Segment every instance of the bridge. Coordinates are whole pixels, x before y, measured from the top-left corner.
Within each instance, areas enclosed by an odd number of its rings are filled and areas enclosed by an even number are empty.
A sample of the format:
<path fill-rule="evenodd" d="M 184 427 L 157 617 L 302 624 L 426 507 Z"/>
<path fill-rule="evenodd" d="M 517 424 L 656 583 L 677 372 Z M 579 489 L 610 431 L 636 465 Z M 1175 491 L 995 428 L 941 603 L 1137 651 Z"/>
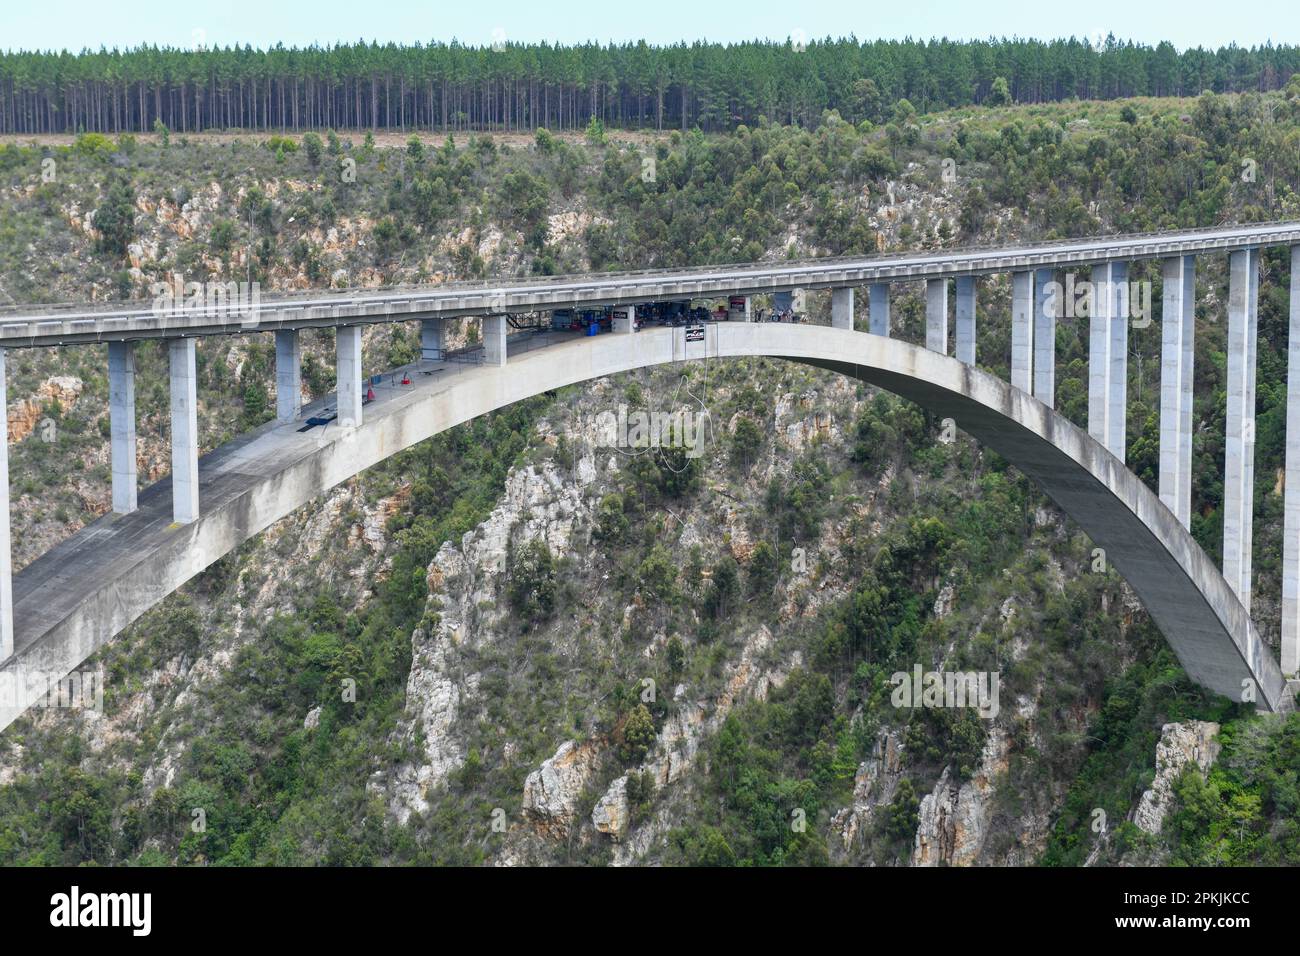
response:
<path fill-rule="evenodd" d="M 770 356 L 833 370 L 889 390 L 949 419 L 1016 465 L 1083 528 L 1132 586 L 1191 678 L 1212 690 L 1270 711 L 1291 711 L 1300 656 L 1300 223 L 1271 223 L 990 249 L 560 277 L 520 281 L 281 296 L 242 305 L 179 282 L 148 303 L 100 307 L 72 305 L 0 309 L 0 407 L 4 407 L 4 353 L 15 348 L 108 346 L 113 509 L 12 575 L 6 448 L 0 450 L 0 728 L 157 602 L 253 535 L 383 458 L 493 409 L 569 384 L 630 370 L 685 361 Z M 1281 657 L 1277 659 L 1250 617 L 1256 344 L 1261 248 L 1291 249 Z M 1227 407 L 1222 571 L 1199 547 L 1188 532 L 1190 516 L 1195 270 L 1202 255 L 1226 255 L 1229 261 Z M 200 335 L 274 333 L 277 359 L 277 418 L 199 458 L 195 342 Z M 1162 277 L 1159 488 L 1155 494 L 1125 466 L 1130 262 L 1158 260 Z M 167 339 L 170 363 L 171 475 L 140 491 L 135 455 L 135 342 Z M 1065 314 L 1058 276 L 1088 270 L 1088 422 L 1081 428 L 1054 410 L 1056 325 Z M 402 385 L 380 383 L 371 402 L 361 356 L 361 329 L 377 322 L 419 322 L 423 359 Z M 1010 383 L 976 367 L 979 280 L 1001 272 L 1011 274 Z M 637 306 L 724 295 L 741 304 L 734 321 L 705 323 L 702 328 L 638 327 Z M 301 329 L 335 328 L 338 391 L 305 407 L 301 400 Z M 509 335 L 513 316 L 594 307 L 613 308 L 610 334 Z M 830 326 L 755 321 L 754 297 L 770 295 L 779 306 L 798 290 L 830 291 Z M 901 283 L 924 284 L 925 342 L 912 344 L 891 335 L 890 292 Z M 465 364 L 446 348 L 446 320 L 467 316 L 481 319 L 481 363 Z M 867 293 L 866 330 L 855 329 L 854 296 Z"/>

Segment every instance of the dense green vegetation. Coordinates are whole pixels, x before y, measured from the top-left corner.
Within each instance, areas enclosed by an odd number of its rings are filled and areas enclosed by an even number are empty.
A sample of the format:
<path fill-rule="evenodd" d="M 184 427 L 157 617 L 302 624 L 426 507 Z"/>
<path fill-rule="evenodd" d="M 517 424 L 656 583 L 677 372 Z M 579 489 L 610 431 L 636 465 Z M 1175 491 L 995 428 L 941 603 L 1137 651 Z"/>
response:
<path fill-rule="evenodd" d="M 1193 717 L 1225 721 L 1224 757 L 1207 782 L 1188 774 L 1166 834 L 1176 862 L 1295 862 L 1296 723 L 1249 718 L 1191 686 L 1142 614 L 1125 621 L 1117 576 L 1089 573 L 1089 542 L 1034 519 L 1041 496 L 994 455 L 935 440 L 939 424 L 904 402 L 868 391 L 839 451 L 814 439 L 771 479 L 762 469 L 774 401 L 809 385 L 772 362 L 689 370 L 687 383 L 717 387 L 709 411 L 731 427 L 719 470 L 674 451 L 630 457 L 596 512 L 593 538 L 610 556 L 605 588 L 635 616 L 588 620 L 563 556 L 536 540 L 507 554 L 511 646 L 474 650 L 465 668 L 483 676 L 484 705 L 466 730 L 468 757 L 426 815 L 397 828 L 365 781 L 413 756 L 396 741 L 414 629 L 432 624 L 427 569 L 436 550 L 482 521 L 499 495 L 507 467 L 534 456 L 540 400 L 460 428 L 378 467 L 377 478 L 411 480 L 410 504 L 389 521 L 399 540 L 388 572 L 364 606 L 345 610 L 327 593 L 308 593 L 237 658 L 178 733 L 187 743 L 174 783 L 145 802 L 138 772 L 89 773 L 85 743 L 66 730 L 26 728 L 40 757 L 0 793 L 0 862 L 481 862 L 495 849 L 482 824 L 495 807 L 517 816 L 523 777 L 569 736 L 609 743 L 598 785 L 637 767 L 678 705 L 666 694 L 642 701 L 639 680 L 715 688 L 749 629 L 779 619 L 780 660 L 800 660 L 767 699 L 739 704 L 707 745 L 698 801 L 675 818 L 665 861 L 765 865 L 835 859 L 827 817 L 850 801 L 855 771 L 887 726 L 905 739 L 907 772 L 865 836 L 868 856 L 883 863 L 908 857 L 921 800 L 945 769 L 962 781 L 976 770 L 989 727 L 968 712 L 921 710 L 901 715 L 888 703 L 888 675 L 916 663 L 1002 672 L 1004 702 L 1024 695 L 1038 707 L 1034 722 L 1003 712 L 1012 755 L 998 784 L 994 852 L 1014 843 L 1013 823 L 1027 801 L 1058 795 L 1045 863 L 1078 865 L 1094 848 L 1093 810 L 1105 809 L 1120 853 L 1154 848 L 1121 820 L 1149 780 L 1161 723 Z M 1300 79 L 1275 94 L 923 112 L 939 95 L 802 116 L 809 129 L 757 121 L 718 135 L 695 129 L 629 148 L 594 123 L 583 143 L 539 130 L 523 148 L 486 135 L 388 150 L 327 134 L 210 146 L 159 130 L 147 141 L 87 134 L 67 148 L 0 147 L 14 215 L 0 218 L 0 267 L 13 298 L 38 297 L 67 249 L 85 249 L 87 279 L 119 282 L 125 246 L 152 227 L 134 203 L 182 205 L 212 180 L 226 185 L 208 231 L 163 243 L 151 270 L 222 275 L 240 249 L 253 249 L 253 278 L 325 285 L 334 269 L 372 269 L 385 281 L 674 265 L 1184 226 L 1300 216 Z M 1256 607 L 1267 638 L 1277 601 L 1288 263 L 1271 251 L 1261 286 L 1256 491 Z M 1220 550 L 1226 277 L 1221 260 L 1200 260 L 1193 533 L 1213 557 Z M 120 694 L 139 691 L 149 673 L 202 647 L 200 605 L 231 603 L 240 595 L 233 574 L 245 551 L 211 570 L 104 655 Z M 236 366 L 200 354 L 204 391 L 221 399 L 210 434 L 219 439 L 267 419 L 273 360 L 268 343 L 250 342 Z M 1130 333 L 1129 463 L 1148 484 L 1156 483 L 1158 325 Z M 102 443 L 99 430 L 55 407 L 56 441 L 18 443 L 12 460 L 22 493 L 60 487 L 62 521 L 75 506 L 62 460 Z M 780 594 L 800 603 L 792 552 L 809 551 L 828 527 L 843 527 L 849 595 L 804 618 L 781 618 Z M 675 518 L 717 487 L 754 505 L 745 525 L 755 544 L 746 561 L 711 541 L 674 555 Z M 1077 423 L 1086 419 L 1086 325 L 1064 320 L 1058 330 L 1058 407 Z M 991 279 L 981 286 L 981 364 L 1005 377 L 1009 346 L 1007 284 Z M 63 220 L 69 204 L 96 211 L 100 248 L 76 246 Z M 921 299 L 897 289 L 896 334 L 920 339 Z M 653 780 L 634 771 L 627 784 L 633 816 L 643 820 L 659 798 Z M 395 330 L 370 364 L 398 365 L 415 354 L 409 335 Z M 579 207 L 596 215 L 570 237 L 552 239 L 550 216 Z M 320 233 L 365 220 L 364 243 L 327 250 Z M 26 353 L 11 363 L 23 395 L 50 369 Z M 568 673 L 553 628 L 569 628 L 584 666 Z M 163 382 L 158 349 L 141 347 L 141 381 Z M 858 510 L 867 483 L 879 483 L 878 528 Z M 159 743 L 155 727 L 122 762 L 149 763 Z M 563 859 L 603 863 L 609 848 L 567 846 Z M 59 181 L 30 188 L 47 152 L 59 161 Z M 330 387 L 328 368 L 312 356 L 304 374 L 318 393 Z M 166 398 L 142 383 L 141 411 L 157 420 Z M 486 260 L 476 240 L 497 227 L 504 251 Z M 185 818 L 192 806 L 211 808 L 201 834 Z M 942 587 L 953 588 L 955 614 L 934 611 Z M 1134 273 L 1160 298 L 1159 273 L 1141 266 Z M 644 401 L 640 379 L 619 382 L 633 405 Z M 340 160 L 356 161 L 356 182 L 339 179 Z M 957 183 L 940 178 L 943 158 L 956 160 Z M 103 391 L 98 372 L 80 367 L 93 395 Z M 118 294 L 139 294 L 143 281 L 127 275 Z M 305 713 L 320 704 L 318 731 L 303 728 Z M 827 303 L 812 299 L 810 317 L 824 322 Z M 1018 609 L 1008 626 L 997 617 L 1008 601 Z M 355 701 L 339 689 L 357 678 Z"/>
<path fill-rule="evenodd" d="M 14 785 L 0 787 L 0 864 L 156 863 L 273 864 L 366 864 L 404 855 L 404 833 L 384 827 L 384 805 L 365 789 L 370 774 L 398 756 L 382 744 L 404 707 L 411 634 L 426 612 L 426 569 L 440 543 L 464 533 L 483 519 L 494 504 L 508 468 L 518 460 L 546 399 L 522 402 L 433 439 L 375 467 L 391 481 L 396 475 L 436 473 L 437 497 L 420 496 L 394 526 L 397 543 L 390 572 L 371 601 L 356 609 L 340 608 L 331 592 L 321 591 L 300 614 L 279 615 L 256 641 L 243 647 L 217 684 L 204 688 L 197 706 L 207 733 L 194 733 L 181 761 L 176 785 L 160 788 L 145 802 L 139 772 L 88 773 L 80 768 L 84 744 L 76 734 L 41 739 L 42 757 Z M 114 695 L 131 692 L 153 670 L 177 654 L 194 655 L 201 644 L 200 622 L 189 596 L 176 595 L 145 616 L 107 652 L 105 661 Z M 208 598 L 239 593 L 229 556 L 191 585 Z M 474 862 L 456 838 L 438 842 L 443 862 Z M 304 714 L 319 703 L 321 720 L 315 732 L 304 727 Z M 191 816 L 193 807 L 204 810 L 201 830 Z"/>
<path fill-rule="evenodd" d="M 849 118 L 879 121 L 896 99 L 909 98 L 925 111 L 963 105 L 1142 96 L 1190 96 L 1202 92 L 1274 91 L 1300 68 L 1300 48 L 1291 45 L 1177 50 L 1168 42 L 1152 47 L 1111 37 L 1091 41 L 1074 37 L 1047 42 L 1029 39 L 868 41 L 793 36 L 785 42 L 596 45 L 498 44 L 489 48 L 437 42 L 407 46 L 362 43 L 262 50 L 242 47 L 191 50 L 149 47 L 68 53 L 10 52 L 0 54 L 0 132 L 149 131 L 158 123 L 175 130 L 324 128 L 581 129 L 593 121 L 609 126 L 724 130 L 765 117 L 808 124 L 830 108 Z"/>

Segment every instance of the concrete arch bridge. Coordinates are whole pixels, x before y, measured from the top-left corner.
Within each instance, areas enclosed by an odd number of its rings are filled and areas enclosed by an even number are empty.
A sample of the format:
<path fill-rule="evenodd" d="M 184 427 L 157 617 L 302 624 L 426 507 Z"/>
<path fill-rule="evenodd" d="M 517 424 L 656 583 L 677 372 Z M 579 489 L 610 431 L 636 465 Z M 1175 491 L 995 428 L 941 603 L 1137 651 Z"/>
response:
<path fill-rule="evenodd" d="M 0 406 L 4 406 L 4 354 L 15 347 L 108 345 L 114 510 L 11 574 L 7 450 L 0 448 L 0 729 L 154 604 L 244 541 L 336 485 L 402 449 L 489 411 L 565 385 L 626 371 L 684 361 L 765 356 L 830 369 L 892 392 L 944 417 L 1015 464 L 1084 529 L 1135 590 L 1191 677 L 1209 689 L 1275 712 L 1294 708 L 1292 678 L 1300 667 L 1300 223 L 1277 223 L 994 249 L 623 274 L 276 298 L 236 309 L 179 300 L 97 309 L 72 306 L 0 311 Z M 1249 610 L 1259 249 L 1271 244 L 1292 249 L 1281 659 L 1263 640 Z M 1189 535 L 1196 256 L 1229 256 L 1227 444 L 1223 571 Z M 199 458 L 197 445 L 195 338 L 205 335 L 274 332 L 277 346 L 277 419 Z M 1154 493 L 1124 465 L 1128 329 L 1133 317 L 1128 262 L 1159 259 L 1161 274 L 1160 489 Z M 140 491 L 135 468 L 134 343 L 149 337 L 169 340 L 173 473 Z M 1086 428 L 1054 411 L 1056 327 L 1068 288 L 1088 288 L 1089 398 Z M 420 322 L 423 354 L 407 385 L 372 388 L 362 369 L 361 329 L 376 322 Z M 975 366 L 981 278 L 1001 272 L 1012 277 L 1010 383 Z M 302 407 L 299 332 L 311 326 L 337 329 L 337 393 Z M 612 318 L 609 334 L 508 335 L 511 315 L 601 308 Z M 779 313 L 796 293 L 829 290 L 831 325 L 754 322 L 754 296 L 770 296 Z M 913 344 L 891 336 L 890 289 L 903 281 L 925 283 L 926 342 Z M 640 322 L 658 303 L 729 297 L 733 321 L 661 326 Z M 469 356 L 444 349 L 444 322 L 467 315 L 482 320 L 482 346 Z M 861 289 L 869 296 L 859 331 L 854 292 Z"/>

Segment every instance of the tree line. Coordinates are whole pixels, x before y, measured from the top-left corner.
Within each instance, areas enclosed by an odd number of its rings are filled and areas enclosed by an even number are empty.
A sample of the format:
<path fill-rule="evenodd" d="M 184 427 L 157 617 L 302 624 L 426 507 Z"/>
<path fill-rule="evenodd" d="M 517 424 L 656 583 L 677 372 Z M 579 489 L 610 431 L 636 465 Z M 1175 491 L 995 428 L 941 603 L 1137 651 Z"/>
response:
<path fill-rule="evenodd" d="M 831 108 L 847 119 L 880 121 L 895 101 L 906 98 L 923 111 L 971 104 L 1175 95 L 1277 90 L 1300 68 L 1300 46 L 1176 50 L 1167 42 L 1151 47 L 1109 37 L 1105 41 L 1004 39 L 982 41 L 829 39 L 812 41 L 598 45 L 498 44 L 487 48 L 440 42 L 409 45 L 368 43 L 259 50 L 246 46 L 190 50 L 146 45 L 127 50 L 0 52 L 0 133 L 144 132 L 160 124 L 183 133 L 211 129 L 307 129 L 574 130 L 596 122 L 624 129 L 729 129 L 767 119 L 807 125 Z"/>
<path fill-rule="evenodd" d="M 611 46 L 502 43 L 490 48 L 447 44 L 341 44 L 331 47 L 181 49 L 155 46 L 93 51 L 0 53 L 0 134 L 146 131 L 160 124 L 184 133 L 208 129 L 311 129 L 574 130 L 595 122 L 623 129 L 729 129 L 764 117 L 792 124 L 809 124 L 829 108 L 854 121 L 879 121 L 896 100 L 908 99 L 923 111 L 971 104 L 1178 95 L 1279 89 L 1300 67 L 1300 46 L 1197 48 L 1180 53 L 1169 42 L 1150 47 L 1109 37 L 1101 44 L 1079 40 L 883 40 L 831 39 L 803 42 L 697 43 L 655 48 L 644 42 Z"/>

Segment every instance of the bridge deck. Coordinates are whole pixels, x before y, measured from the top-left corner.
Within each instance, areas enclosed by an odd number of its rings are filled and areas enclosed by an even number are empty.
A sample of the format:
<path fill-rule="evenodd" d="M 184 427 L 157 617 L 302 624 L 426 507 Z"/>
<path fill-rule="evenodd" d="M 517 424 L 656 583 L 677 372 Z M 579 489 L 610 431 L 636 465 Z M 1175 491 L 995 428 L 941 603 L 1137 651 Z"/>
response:
<path fill-rule="evenodd" d="M 453 317 L 628 304 L 675 299 L 838 287 L 1060 267 L 1083 267 L 1094 264 L 1232 251 L 1266 246 L 1300 244 L 1300 222 L 1238 225 L 989 248 L 958 249 L 920 253 L 578 275 L 358 291 L 320 292 L 266 297 L 252 314 L 232 310 L 155 310 L 153 301 L 91 307 L 84 305 L 0 307 L 0 348 L 99 343 L 112 339 L 160 338 L 405 321 L 426 317 Z"/>

